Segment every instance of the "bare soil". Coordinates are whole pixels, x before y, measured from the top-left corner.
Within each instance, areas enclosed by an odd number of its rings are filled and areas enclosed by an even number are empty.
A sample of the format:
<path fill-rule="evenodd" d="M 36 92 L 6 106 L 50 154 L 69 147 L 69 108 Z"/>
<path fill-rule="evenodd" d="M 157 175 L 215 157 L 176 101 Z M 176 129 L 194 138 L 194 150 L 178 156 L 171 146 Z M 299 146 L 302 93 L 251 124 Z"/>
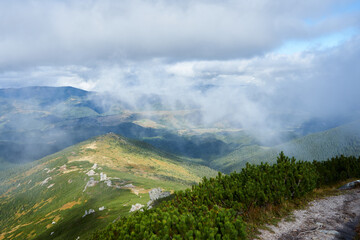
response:
<path fill-rule="evenodd" d="M 277 226 L 266 226 L 272 231 L 266 230 L 260 230 L 261 234 L 257 237 L 260 239 L 267 240 L 277 239 L 284 240 L 307 240 L 314 239 L 323 240 L 338 239 L 353 240 L 356 234 L 356 227 L 358 226 L 360 218 L 360 189 L 355 189 L 344 191 L 342 195 L 332 196 L 322 199 L 315 200 L 309 203 L 306 209 L 293 211 L 291 222 L 284 219 L 279 222 Z"/>

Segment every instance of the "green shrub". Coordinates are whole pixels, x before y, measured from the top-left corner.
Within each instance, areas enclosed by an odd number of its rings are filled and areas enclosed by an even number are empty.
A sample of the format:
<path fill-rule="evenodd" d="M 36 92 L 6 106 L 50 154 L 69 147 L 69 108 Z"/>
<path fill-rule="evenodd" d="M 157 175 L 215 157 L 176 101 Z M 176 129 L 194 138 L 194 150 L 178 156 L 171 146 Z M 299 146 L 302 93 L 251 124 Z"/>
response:
<path fill-rule="evenodd" d="M 198 185 L 193 185 L 191 189 L 175 192 L 173 197 L 168 201 L 161 202 L 156 208 L 135 213 L 128 217 L 124 217 L 104 230 L 95 234 L 92 239 L 246 239 L 246 226 L 241 217 L 245 213 L 254 207 L 261 207 L 270 204 L 279 204 L 284 201 L 302 197 L 316 188 L 316 187 L 355 177 L 360 177 L 360 158 L 339 156 L 323 162 L 311 162 L 297 161 L 293 158 L 286 157 L 282 151 L 277 158 L 277 163 L 272 165 L 265 163 L 258 165 L 247 164 L 240 173 L 233 172 L 229 175 L 223 175 L 220 171 L 215 178 L 209 178 L 204 177 Z"/>

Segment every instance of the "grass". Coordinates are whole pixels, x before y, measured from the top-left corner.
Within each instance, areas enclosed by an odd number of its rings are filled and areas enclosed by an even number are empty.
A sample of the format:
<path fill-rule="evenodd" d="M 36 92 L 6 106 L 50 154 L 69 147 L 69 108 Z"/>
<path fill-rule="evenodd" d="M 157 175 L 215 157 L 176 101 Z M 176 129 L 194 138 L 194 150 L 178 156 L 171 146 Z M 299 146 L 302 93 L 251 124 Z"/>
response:
<path fill-rule="evenodd" d="M 206 174 L 214 176 L 216 172 L 208 168 L 194 164 L 184 163 L 180 159 L 161 152 L 145 144 L 123 138 L 114 134 L 110 134 L 89 140 L 37 161 L 6 175 L 0 183 L 0 239 L 76 239 L 78 235 L 83 239 L 89 237 L 94 230 L 103 228 L 120 216 L 128 216 L 132 204 L 139 203 L 145 205 L 149 200 L 148 190 L 159 187 L 167 191 L 182 190 L 188 188 L 202 177 L 200 171 L 205 170 Z M 90 178 L 86 173 L 93 167 L 94 163 L 98 163 L 97 175 L 92 176 L 96 181 L 100 180 L 100 171 L 111 177 L 112 185 L 110 188 L 105 182 L 99 182 L 95 186 L 84 189 Z M 85 210 L 94 209 L 95 213 L 83 217 Z M 119 188 L 129 183 L 134 184 L 135 188 Z M 105 211 L 98 211 L 101 206 L 105 206 Z M 49 179 L 47 183 L 41 184 L 45 179 Z"/>

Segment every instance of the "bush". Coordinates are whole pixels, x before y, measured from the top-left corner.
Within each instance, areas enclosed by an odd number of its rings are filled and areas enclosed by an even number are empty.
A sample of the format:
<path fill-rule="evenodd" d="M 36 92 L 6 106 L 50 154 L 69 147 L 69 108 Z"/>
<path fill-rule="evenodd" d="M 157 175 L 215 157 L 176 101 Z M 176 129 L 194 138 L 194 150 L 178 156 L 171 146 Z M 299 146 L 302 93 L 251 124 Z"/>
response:
<path fill-rule="evenodd" d="M 354 177 L 360 177 L 360 158 L 339 156 L 323 162 L 311 162 L 297 161 L 293 158 L 286 157 L 282 151 L 277 158 L 277 163 L 273 165 L 262 163 L 258 165 L 247 164 L 240 173 L 233 172 L 229 175 L 224 175 L 219 172 L 217 177 L 208 179 L 204 177 L 200 183 L 187 190 L 175 192 L 171 200 L 162 202 L 156 208 L 135 213 L 128 217 L 124 217 L 101 232 L 97 232 L 92 239 L 246 239 L 246 226 L 241 217 L 245 213 L 254 207 L 261 207 L 270 204 L 279 204 L 284 201 L 302 197 L 317 187 Z"/>

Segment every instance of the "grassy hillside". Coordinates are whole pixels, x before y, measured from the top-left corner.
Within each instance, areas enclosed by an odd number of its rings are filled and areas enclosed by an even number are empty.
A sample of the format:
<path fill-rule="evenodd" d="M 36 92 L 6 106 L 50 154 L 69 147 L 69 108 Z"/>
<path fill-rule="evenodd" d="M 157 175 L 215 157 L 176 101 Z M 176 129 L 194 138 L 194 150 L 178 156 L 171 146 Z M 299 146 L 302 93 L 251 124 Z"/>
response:
<path fill-rule="evenodd" d="M 91 235 L 94 230 L 102 228 L 119 217 L 128 215 L 132 205 L 136 203 L 146 204 L 149 200 L 148 190 L 159 187 L 164 190 L 171 191 L 184 189 L 195 183 L 199 182 L 202 176 L 212 176 L 216 174 L 212 169 L 193 163 L 188 159 L 180 158 L 160 151 L 145 143 L 127 139 L 118 135 L 110 133 L 81 143 L 22 167 L 2 172 L 0 182 L 0 239 L 76 239 L 79 235 L 82 240 Z M 88 211 L 93 208 L 96 212 L 83 217 L 86 209 Z M 106 174 L 106 178 L 101 181 L 100 175 Z M 104 210 L 100 211 L 99 208 L 105 206 Z"/>
<path fill-rule="evenodd" d="M 227 155 L 211 162 L 210 166 L 225 172 L 230 172 L 235 170 L 239 170 L 245 166 L 247 162 L 258 164 L 261 162 L 268 162 L 269 159 L 275 159 L 281 150 L 288 156 L 294 156 L 298 159 L 309 161 L 316 159 L 322 161 L 337 155 L 342 154 L 346 156 L 360 156 L 360 121 L 356 121 L 339 127 L 333 128 L 329 130 L 308 135 L 274 147 L 265 147 L 257 145 L 247 146 L 241 147 Z"/>

